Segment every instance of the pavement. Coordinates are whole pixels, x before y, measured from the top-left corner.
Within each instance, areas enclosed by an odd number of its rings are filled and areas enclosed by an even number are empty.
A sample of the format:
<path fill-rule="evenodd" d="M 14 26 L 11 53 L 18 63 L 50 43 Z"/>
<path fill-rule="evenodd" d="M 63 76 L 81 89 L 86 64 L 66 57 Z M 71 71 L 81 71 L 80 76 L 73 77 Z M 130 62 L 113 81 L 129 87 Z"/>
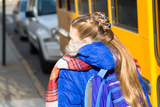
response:
<path fill-rule="evenodd" d="M 27 62 L 18 51 L 14 44 L 8 35 L 6 33 L 6 66 L 3 66 L 2 63 L 2 27 L 0 24 L 0 107 L 45 107 L 45 91 L 41 84 L 38 80 L 29 66 Z"/>

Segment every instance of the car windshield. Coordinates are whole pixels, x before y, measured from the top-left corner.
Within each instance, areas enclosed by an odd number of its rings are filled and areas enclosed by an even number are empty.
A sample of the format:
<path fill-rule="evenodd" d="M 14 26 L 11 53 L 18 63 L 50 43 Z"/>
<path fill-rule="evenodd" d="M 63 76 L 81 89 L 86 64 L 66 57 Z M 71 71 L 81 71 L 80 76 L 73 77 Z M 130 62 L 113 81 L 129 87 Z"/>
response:
<path fill-rule="evenodd" d="M 38 15 L 43 15 L 56 13 L 56 0 L 39 0 L 38 3 Z"/>
<path fill-rule="evenodd" d="M 23 1 L 22 0 L 21 5 L 20 11 L 26 11 L 27 3 L 27 1 Z"/>

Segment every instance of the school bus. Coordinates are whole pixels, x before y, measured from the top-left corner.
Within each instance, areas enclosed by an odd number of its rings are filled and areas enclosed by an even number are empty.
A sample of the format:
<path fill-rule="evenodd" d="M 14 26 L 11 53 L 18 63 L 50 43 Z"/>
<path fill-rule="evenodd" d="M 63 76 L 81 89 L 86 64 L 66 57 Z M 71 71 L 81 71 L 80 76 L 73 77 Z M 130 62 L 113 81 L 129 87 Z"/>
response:
<path fill-rule="evenodd" d="M 137 59 L 139 63 L 142 67 L 141 75 L 143 76 L 143 80 L 145 84 L 150 99 L 153 107 L 160 107 L 160 31 L 160 0 L 57 0 L 56 3 L 56 7 L 58 16 L 59 30 L 60 43 L 62 52 L 64 52 L 65 47 L 70 39 L 69 35 L 70 23 L 73 19 L 81 15 L 86 14 L 91 14 L 95 12 L 96 11 L 101 12 L 105 12 L 105 14 L 109 17 L 111 24 L 111 29 L 131 53 L 133 57 Z"/>

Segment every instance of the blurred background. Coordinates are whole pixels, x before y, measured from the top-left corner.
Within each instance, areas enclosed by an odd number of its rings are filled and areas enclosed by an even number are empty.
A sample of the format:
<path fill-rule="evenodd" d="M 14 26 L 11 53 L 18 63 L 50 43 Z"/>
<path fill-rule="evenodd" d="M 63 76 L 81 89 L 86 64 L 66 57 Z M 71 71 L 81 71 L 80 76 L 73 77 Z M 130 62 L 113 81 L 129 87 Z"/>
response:
<path fill-rule="evenodd" d="M 52 31 L 58 26 L 57 17 L 55 8 L 55 0 L 5 0 L 5 27 L 6 31 L 5 36 L 5 44 L 3 37 L 4 37 L 3 32 L 4 28 L 3 23 L 3 1 L 1 0 L 0 1 L 0 58 L 0 107 L 45 107 L 45 95 L 49 79 L 50 73 L 56 61 L 60 58 L 59 47 L 53 50 L 51 46 L 57 46 L 58 42 L 53 42 L 49 43 L 49 39 L 52 35 Z M 46 36 L 48 43 L 46 44 L 40 39 L 35 38 L 38 34 Z M 33 11 L 37 13 L 40 17 L 33 17 Z M 45 47 L 48 53 L 44 53 Z M 55 51 L 55 57 L 51 55 Z M 26 14 L 28 15 L 28 20 L 26 15 Z M 29 32 L 31 37 L 29 38 Z M 57 37 L 52 39 L 58 39 Z M 25 12 L 28 10 L 28 13 Z M 37 44 L 34 43 L 37 42 Z"/>

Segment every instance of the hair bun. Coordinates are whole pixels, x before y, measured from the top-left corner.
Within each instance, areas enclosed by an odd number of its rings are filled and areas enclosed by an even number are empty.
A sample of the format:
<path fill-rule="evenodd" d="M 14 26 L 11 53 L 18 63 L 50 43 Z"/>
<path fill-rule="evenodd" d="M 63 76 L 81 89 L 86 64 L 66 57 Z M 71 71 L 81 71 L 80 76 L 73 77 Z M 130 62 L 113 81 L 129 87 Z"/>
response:
<path fill-rule="evenodd" d="M 109 20 L 107 16 L 103 13 L 101 15 L 101 12 L 95 12 L 93 15 L 93 16 L 96 22 L 97 20 L 102 27 L 104 31 L 109 30 L 111 27 L 111 23 L 109 23 Z"/>

